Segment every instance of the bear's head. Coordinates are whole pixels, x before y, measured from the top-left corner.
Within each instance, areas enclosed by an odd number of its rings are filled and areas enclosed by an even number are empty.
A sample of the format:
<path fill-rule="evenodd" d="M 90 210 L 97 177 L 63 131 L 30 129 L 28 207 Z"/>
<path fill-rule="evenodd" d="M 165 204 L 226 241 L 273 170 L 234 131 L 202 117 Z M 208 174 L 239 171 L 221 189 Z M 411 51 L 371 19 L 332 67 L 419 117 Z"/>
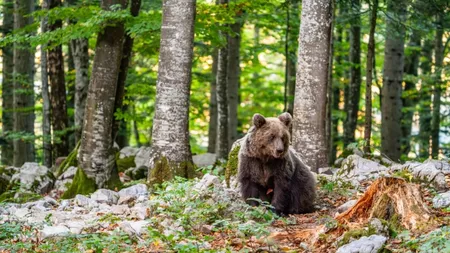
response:
<path fill-rule="evenodd" d="M 289 127 L 292 121 L 292 116 L 286 112 L 275 118 L 266 118 L 260 114 L 255 114 L 253 117 L 253 126 L 249 131 L 246 145 L 250 156 L 269 159 L 276 159 L 284 157 L 287 153 L 289 148 L 289 139 L 290 141 Z"/>

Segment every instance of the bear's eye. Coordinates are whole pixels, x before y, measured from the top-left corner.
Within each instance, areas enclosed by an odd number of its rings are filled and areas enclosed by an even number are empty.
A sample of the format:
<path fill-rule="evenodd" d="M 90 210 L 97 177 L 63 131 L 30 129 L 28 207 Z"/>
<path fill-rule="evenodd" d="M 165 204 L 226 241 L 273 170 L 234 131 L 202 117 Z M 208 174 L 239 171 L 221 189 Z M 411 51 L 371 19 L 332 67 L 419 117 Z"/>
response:
<path fill-rule="evenodd" d="M 273 141 L 275 139 L 275 135 L 270 135 L 269 140 L 269 141 Z"/>

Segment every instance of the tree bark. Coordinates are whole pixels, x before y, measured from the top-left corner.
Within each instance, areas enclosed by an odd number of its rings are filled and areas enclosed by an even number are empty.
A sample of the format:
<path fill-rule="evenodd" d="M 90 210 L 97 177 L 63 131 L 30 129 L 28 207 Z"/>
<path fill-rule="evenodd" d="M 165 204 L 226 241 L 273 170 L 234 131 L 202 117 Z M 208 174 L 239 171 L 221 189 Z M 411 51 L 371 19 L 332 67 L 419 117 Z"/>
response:
<path fill-rule="evenodd" d="M 228 87 L 227 91 L 228 109 L 228 151 L 234 142 L 234 141 L 238 139 L 238 113 L 239 97 L 240 75 L 241 70 L 240 67 L 240 53 L 241 33 L 241 29 L 243 25 L 242 15 L 238 14 L 235 18 L 235 23 L 230 26 L 231 31 L 232 35 L 228 35 L 228 50 L 227 79 L 227 83 Z"/>
<path fill-rule="evenodd" d="M 374 66 L 375 48 L 375 39 L 374 37 L 375 33 L 377 16 L 378 6 L 378 0 L 373 0 L 371 8 L 370 24 L 369 39 L 366 66 L 366 82 L 365 105 L 365 117 L 364 138 L 365 142 L 364 147 L 364 152 L 370 155 L 371 151 L 371 140 L 372 118 L 372 85 L 373 69 L 377 66 Z"/>
<path fill-rule="evenodd" d="M 194 37 L 194 24 L 196 5 L 196 0 L 163 0 L 163 16 L 161 32 L 160 54 L 157 85 L 157 89 L 152 135 L 152 156 L 149 166 L 149 183 L 160 183 L 165 180 L 169 180 L 174 176 L 193 177 L 193 165 L 189 139 L 189 107 Z"/>
<path fill-rule="evenodd" d="M 210 121 L 209 119 L 208 138 L 208 153 L 215 153 L 216 151 L 217 126 L 218 122 L 217 107 L 217 89 L 216 87 L 217 83 L 216 79 L 218 64 L 218 50 L 214 49 L 212 53 L 212 73 L 210 87 L 210 96 L 209 113 Z"/>
<path fill-rule="evenodd" d="M 84 38 L 78 38 L 80 39 L 75 39 L 70 42 L 70 48 L 71 46 L 74 61 L 75 71 L 75 100 L 74 104 L 75 112 L 75 125 L 77 128 L 75 131 L 75 141 L 78 142 L 81 137 L 83 123 L 86 104 L 87 93 L 89 84 L 89 73 L 88 75 L 89 66 L 88 39 Z"/>
<path fill-rule="evenodd" d="M 333 75 L 334 53 L 335 52 L 334 35 L 335 20 L 336 12 L 335 3 L 336 2 L 332 1 L 332 21 L 330 31 L 330 50 L 329 54 L 328 75 L 327 91 L 326 110 L 326 138 L 328 141 L 328 148 L 327 152 L 328 156 L 327 159 L 328 165 L 332 165 L 335 159 L 332 152 L 333 146 L 332 132 L 333 132 L 332 126 L 333 120 L 332 112 L 333 110 Z"/>
<path fill-rule="evenodd" d="M 430 82 L 427 78 L 422 78 L 420 93 L 420 99 L 419 122 L 419 146 L 420 144 L 419 153 L 420 157 L 425 158 L 429 158 L 430 154 L 430 147 L 431 125 L 432 118 L 431 109 L 431 96 L 432 90 Z M 431 74 L 432 67 L 433 49 L 433 44 L 431 40 L 425 40 L 422 49 L 422 61 L 420 65 L 422 72 L 425 77 Z"/>
<path fill-rule="evenodd" d="M 60 157 L 65 156 L 69 153 L 68 146 L 68 134 L 63 132 L 68 126 L 65 80 L 64 67 L 64 60 L 62 52 L 62 46 L 60 45 L 54 47 L 48 51 L 48 70 L 50 89 L 51 89 L 50 96 L 52 115 L 51 121 L 53 132 L 53 148 L 55 157 Z M 52 31 L 62 28 L 62 20 L 56 20 L 53 24 L 49 24 L 49 30 Z M 56 8 L 61 6 L 61 0 L 48 0 L 49 8 L 50 9 Z"/>
<path fill-rule="evenodd" d="M 126 80 L 132 54 L 132 51 L 134 40 L 129 34 L 125 34 L 125 39 L 123 47 L 122 57 L 121 61 L 116 93 L 115 104 L 115 112 L 120 111 L 125 111 L 123 106 L 123 102 L 125 91 Z M 113 142 L 117 137 L 117 135 L 121 126 L 121 121 L 126 134 L 126 126 L 124 121 L 116 119 L 115 118 L 112 132 L 112 136 Z M 141 0 L 131 0 L 131 7 L 130 9 L 131 15 L 135 17 L 138 16 L 141 5 Z M 121 139 L 125 138 L 124 137 L 122 132 Z M 124 143 L 128 143 L 127 139 Z"/>
<path fill-rule="evenodd" d="M 70 41 L 70 47 L 73 58 L 74 65 L 75 71 L 75 82 L 74 109 L 75 107 L 74 123 L 76 128 L 75 133 L 75 141 L 77 144 L 81 137 L 82 130 L 85 110 L 86 106 L 86 102 L 87 94 L 89 83 L 89 45 L 88 38 L 79 38 Z M 75 0 L 69 0 L 69 5 L 74 5 L 78 2 Z"/>
<path fill-rule="evenodd" d="M 47 52 L 46 45 L 41 45 L 41 77 L 42 87 L 43 109 L 43 118 L 42 122 L 43 140 L 43 155 L 44 165 L 50 168 L 52 165 L 53 160 L 52 151 L 51 122 L 51 110 L 49 89 L 48 85 L 47 58 Z M 48 21 L 46 17 L 41 20 L 41 30 L 43 34 L 47 31 Z M 44 0 L 42 3 L 42 9 L 48 9 L 48 1 Z"/>
<path fill-rule="evenodd" d="M 13 60 L 14 62 L 13 48 L 12 44 L 1 47 L 2 53 L 2 127 L 3 135 L 6 139 L 6 144 L 1 146 L 1 161 L 3 165 L 12 165 L 13 161 L 13 142 L 8 138 L 8 134 L 14 129 L 13 109 L 14 105 L 13 101 L 14 91 L 13 73 L 14 69 Z M 6 36 L 10 34 L 13 30 L 14 24 L 14 5 L 13 0 L 5 0 L 3 3 L 3 35 Z"/>
<path fill-rule="evenodd" d="M 402 124 L 402 142 L 401 146 L 403 154 L 407 155 L 411 149 L 411 143 L 410 145 L 411 137 L 412 123 L 416 105 L 418 100 L 417 97 L 416 83 L 414 81 L 409 80 L 405 81 L 405 86 L 403 92 L 402 105 L 403 103 Z M 420 52 L 416 48 L 420 47 L 421 39 L 419 35 L 418 31 L 414 30 L 411 35 L 411 39 L 407 46 L 411 48 L 410 51 L 411 51 L 409 55 L 405 57 L 405 73 L 411 76 L 416 76 L 416 78 L 418 74 L 419 60 Z"/>
<path fill-rule="evenodd" d="M 300 28 L 300 38 L 297 76 L 294 106 L 293 135 L 293 145 L 295 149 L 300 155 L 305 163 L 314 171 L 321 167 L 327 166 L 327 159 L 328 141 L 325 137 L 325 125 L 329 59 L 331 27 L 332 9 L 330 0 L 304 0 L 302 7 L 302 22 Z"/>
<path fill-rule="evenodd" d="M 435 78 L 433 91 L 432 112 L 431 133 L 432 145 L 431 149 L 433 158 L 437 158 L 439 154 L 439 144 L 440 122 L 440 113 L 442 82 L 441 73 L 442 75 L 443 59 L 443 41 L 442 43 L 443 35 L 443 24 L 444 16 L 442 13 L 438 13 L 436 19 L 437 27 L 435 39 L 434 55 L 435 63 L 435 69 L 434 78 Z"/>
<path fill-rule="evenodd" d="M 227 158 L 228 154 L 228 116 L 228 101 L 227 80 L 228 52 L 228 48 L 226 44 L 223 47 L 219 49 L 218 57 L 217 84 L 217 96 L 218 118 L 218 135 L 216 141 L 216 153 L 218 159 L 223 159 Z M 224 5 L 228 5 L 228 0 L 220 0 L 220 4 Z M 223 38 L 227 38 L 226 32 L 222 32 L 221 35 Z"/>
<path fill-rule="evenodd" d="M 121 22 L 114 22 L 114 26 L 110 25 L 105 27 L 99 34 L 97 38 L 96 53 L 94 59 L 93 67 L 86 104 L 85 118 L 78 158 L 80 168 L 87 178 L 94 181 L 96 188 L 107 187 L 110 179 L 116 176 L 112 174 L 115 166 L 115 155 L 113 144 L 112 132 L 114 121 L 114 114 L 118 75 L 119 75 L 124 36 L 124 24 Z M 101 4 L 103 10 L 110 10 L 111 6 L 118 5 L 125 9 L 127 0 L 103 0 Z"/>
<path fill-rule="evenodd" d="M 406 18 L 406 10 L 407 0 L 402 0 L 398 1 L 388 0 L 387 5 L 386 31 L 385 50 L 385 57 L 383 73 L 382 102 L 381 109 L 382 115 L 381 138 L 381 152 L 394 161 L 399 161 L 401 154 L 401 140 L 402 132 L 401 128 L 402 106 L 402 87 L 404 63 L 404 45 L 405 29 L 402 24 L 398 25 L 398 22 L 404 22 Z"/>
<path fill-rule="evenodd" d="M 29 135 L 34 135 L 34 122 L 35 118 L 34 109 L 34 85 L 33 80 L 34 58 L 34 54 L 27 43 L 19 44 L 17 41 L 14 45 L 14 131 Z M 32 23 L 32 18 L 30 15 L 34 10 L 34 1 L 30 0 L 16 0 L 14 3 L 14 30 L 20 29 Z M 22 139 L 14 139 L 14 160 L 13 165 L 17 167 L 22 166 L 24 162 L 33 162 L 35 159 L 35 154 L 34 141 L 27 141 Z"/>
<path fill-rule="evenodd" d="M 293 113 L 295 92 L 296 74 L 297 55 L 298 49 L 298 43 L 300 18 L 299 13 L 299 4 L 297 0 L 292 3 L 292 12 L 288 8 L 289 20 L 287 35 L 287 48 L 286 67 L 287 103 L 287 111 L 292 115 Z"/>
<path fill-rule="evenodd" d="M 361 53 L 361 43 L 360 34 L 361 26 L 360 9 L 361 7 L 360 0 L 351 0 L 351 9 L 350 13 L 351 17 L 350 38 L 350 49 L 349 58 L 351 66 L 350 69 L 350 79 L 348 99 L 348 107 L 346 112 L 347 116 L 344 129 L 344 145 L 346 146 L 351 143 L 355 142 L 355 133 L 357 122 L 359 107 L 361 83 L 361 61 L 360 57 Z"/>

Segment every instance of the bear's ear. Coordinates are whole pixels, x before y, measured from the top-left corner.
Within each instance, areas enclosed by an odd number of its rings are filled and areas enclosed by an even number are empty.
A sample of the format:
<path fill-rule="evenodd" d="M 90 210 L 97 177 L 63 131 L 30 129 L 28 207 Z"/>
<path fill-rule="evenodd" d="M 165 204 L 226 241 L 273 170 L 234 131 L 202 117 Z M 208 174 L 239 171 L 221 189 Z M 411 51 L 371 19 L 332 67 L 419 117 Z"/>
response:
<path fill-rule="evenodd" d="M 278 116 L 278 119 L 282 122 L 288 127 L 289 127 L 292 121 L 292 115 L 291 117 L 290 113 L 286 112 Z"/>
<path fill-rule="evenodd" d="M 255 115 L 254 113 L 253 120 L 253 125 L 257 128 L 259 128 L 265 124 L 266 122 L 265 118 L 260 114 L 256 113 Z"/>

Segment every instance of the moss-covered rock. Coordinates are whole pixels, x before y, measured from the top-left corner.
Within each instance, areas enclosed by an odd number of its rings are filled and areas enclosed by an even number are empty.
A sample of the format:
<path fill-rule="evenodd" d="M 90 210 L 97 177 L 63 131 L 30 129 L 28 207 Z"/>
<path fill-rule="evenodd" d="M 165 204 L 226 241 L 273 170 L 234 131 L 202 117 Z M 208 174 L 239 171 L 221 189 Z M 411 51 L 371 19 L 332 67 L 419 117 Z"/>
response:
<path fill-rule="evenodd" d="M 227 186 L 228 187 L 230 187 L 230 178 L 235 175 L 237 174 L 238 166 L 238 156 L 240 149 L 241 146 L 240 145 L 236 145 L 231 151 L 229 154 L 225 172 L 225 178 Z"/>
<path fill-rule="evenodd" d="M 56 177 L 58 177 L 65 172 L 68 168 L 72 166 L 77 167 L 78 165 L 77 156 L 81 141 L 80 143 L 79 141 L 77 145 L 74 149 L 61 164 L 57 169 L 55 173 Z"/>
<path fill-rule="evenodd" d="M 124 172 L 128 169 L 134 167 L 136 167 L 135 160 L 135 156 L 123 157 L 125 158 L 120 159 L 120 154 L 119 151 L 116 155 L 116 163 L 118 171 L 119 172 Z"/>
<path fill-rule="evenodd" d="M 76 196 L 78 194 L 86 195 L 91 193 L 95 191 L 97 188 L 96 183 L 95 185 L 95 180 L 93 179 L 88 178 L 87 176 L 81 168 L 78 168 L 72 183 L 69 187 L 67 191 L 63 194 L 61 198 L 66 199 L 72 198 Z"/>

